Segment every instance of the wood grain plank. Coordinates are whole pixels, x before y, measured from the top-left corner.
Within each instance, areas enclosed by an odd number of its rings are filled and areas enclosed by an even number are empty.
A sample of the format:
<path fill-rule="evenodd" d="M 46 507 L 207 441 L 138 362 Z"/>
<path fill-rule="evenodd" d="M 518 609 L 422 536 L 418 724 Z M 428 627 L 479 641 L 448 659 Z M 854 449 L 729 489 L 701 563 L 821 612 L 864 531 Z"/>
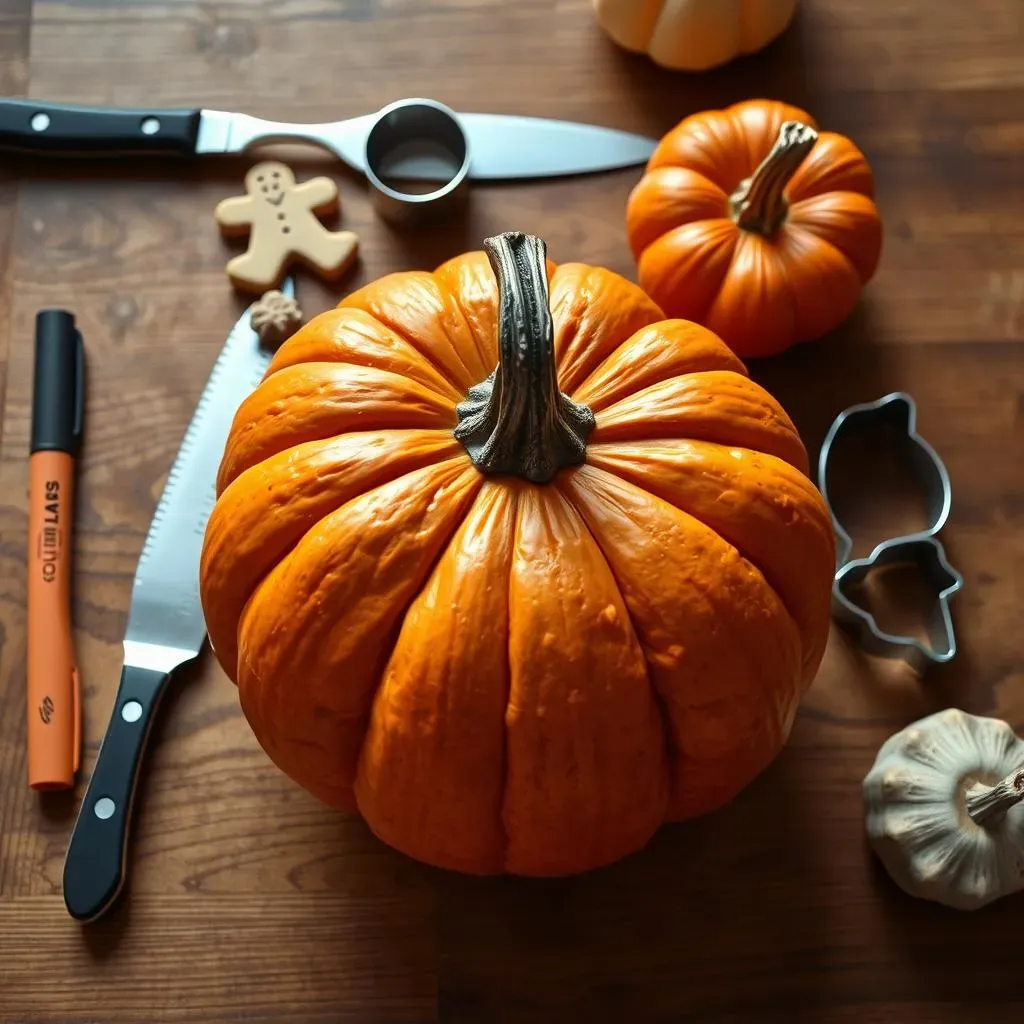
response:
<path fill-rule="evenodd" d="M 992 1004 L 1021 1005 L 1021 993 L 1009 959 L 999 954 L 961 969 L 975 945 L 1013 925 L 1016 909 L 1006 902 L 982 917 L 963 918 L 899 893 L 864 851 L 858 783 L 889 727 L 824 727 L 802 719 L 785 754 L 729 808 L 702 823 L 667 827 L 641 855 L 572 883 L 450 882 L 443 893 L 441 1014 L 445 1020 L 761 1020 L 784 1007 L 789 1019 L 818 1022 L 842 1007 L 849 1016 L 864 1003 L 975 1002 L 981 1021 Z M 916 1022 L 909 1012 L 891 1019 Z"/>
<path fill-rule="evenodd" d="M 12 332 L 11 317 L 12 284 L 10 275 L 19 187 L 18 171 L 6 161 L 0 161 L 0 458 L 5 450 L 3 424 L 9 385 L 9 358 Z M 24 94 L 27 79 L 31 0 L 5 0 L 0 6 L 0 94 L 15 96 Z M 10 656 L 22 645 L 17 630 L 25 628 L 19 622 L 18 608 L 7 604 L 6 588 L 0 583 L 0 709 L 4 722 L 21 713 L 21 706 L 8 707 L 5 680 L 12 675 L 18 679 L 18 671 Z M 0 899 L 6 893 L 8 864 L 2 836 L 20 798 L 11 783 L 18 770 L 20 749 L 17 744 L 0 743 Z M 15 575 L 21 574 L 25 557 L 23 535 L 17 528 L 10 536 L 8 517 L 0 510 L 0 556 L 5 568 L 12 564 Z"/>
<path fill-rule="evenodd" d="M 25 898 L 4 907 L 0 951 L 4 964 L 2 1004 L 5 1021 L 48 1020 L 62 1024 L 168 1022 L 219 1024 L 242 1020 L 416 1023 L 435 1020 L 432 951 L 418 924 L 430 907 L 412 900 L 295 892 L 268 897 L 253 893 L 210 901 L 162 896 L 133 899 L 127 913 L 84 934 L 53 899 Z M 57 983 L 41 982 L 59 965 Z"/>
<path fill-rule="evenodd" d="M 19 96 L 24 93 L 27 83 L 27 65 L 31 8 L 31 0 L 5 0 L 0 6 L 0 95 Z M 14 226 L 14 213 L 17 201 L 17 176 L 11 168 L 0 161 L 0 375 L 0 423 L 2 419 L 6 390 L 7 360 L 10 343 L 10 285 L 8 279 L 8 270 Z"/>
<path fill-rule="evenodd" d="M 263 86 L 256 97 L 322 103 L 379 102 L 380 56 L 415 67 L 426 95 L 467 95 L 461 86 L 470 82 L 486 109 L 512 109 L 518 103 L 542 104 L 545 96 L 536 86 L 537 72 L 555 74 L 578 88 L 559 99 L 574 115 L 595 109 L 593 100 L 610 101 L 633 122 L 627 97 L 615 94 L 623 82 L 644 81 L 647 62 L 619 51 L 596 27 L 588 0 L 526 0 L 514 5 L 495 5 L 489 0 L 453 0 L 425 3 L 420 0 L 298 0 L 256 5 L 242 1 L 209 7 L 185 0 L 160 4 L 41 3 L 36 22 L 41 31 L 33 57 L 49 88 L 81 90 L 59 40 L 59 27 L 70 24 L 102 36 L 74 62 L 79 67 L 113 60 L 135 72 L 130 77 L 94 76 L 92 87 L 107 103 L 131 92 L 134 82 L 157 74 L 145 61 L 165 54 L 179 61 L 179 79 L 166 87 L 200 102 L 218 103 L 218 97 L 244 95 L 226 76 L 232 66 Z M 699 76 L 656 75 L 692 97 L 718 92 L 730 78 L 746 95 L 784 60 L 789 78 L 805 78 L 813 94 L 934 92 L 968 92 L 1024 86 L 1024 71 L 1019 60 L 1024 37 L 1024 16 L 1013 0 L 985 0 L 972 6 L 907 2 L 882 7 L 871 0 L 806 0 L 788 31 L 762 53 Z M 325 94 L 306 73 L 295 74 L 307 53 L 343 55 L 345 79 L 344 96 Z M 160 39 L 147 37 L 145 48 L 130 45 L 145 27 L 160 22 Z M 515 60 L 509 60 L 508 40 L 523 41 Z"/>
<path fill-rule="evenodd" d="M 4 0 L 0 5 L 0 95 L 19 96 L 24 94 L 28 80 L 28 64 L 29 42 L 32 7 L 31 0 Z"/>
<path fill-rule="evenodd" d="M 593 876 L 546 882 L 465 878 L 420 866 L 383 846 L 359 820 L 334 814 L 283 778 L 253 740 L 232 687 L 207 654 L 175 684 L 156 730 L 139 800 L 127 902 L 109 919 L 84 930 L 66 916 L 59 893 L 64 847 L 115 693 L 132 573 L 168 467 L 222 340 L 243 307 L 222 273 L 237 245 L 221 241 L 211 215 L 216 201 L 235 192 L 252 157 L 194 163 L 7 161 L 0 163 L 0 367 L 5 397 L 0 434 L 0 1020 L 49 1024 L 187 1022 L 560 1021 L 978 1024 L 1018 1019 L 1024 1007 L 1016 958 L 1018 905 L 1009 899 L 977 915 L 958 915 L 902 895 L 865 849 L 859 784 L 882 740 L 911 719 L 949 705 L 1004 717 L 1024 733 L 1024 663 L 1018 637 L 1024 573 L 1024 483 L 1018 463 L 1024 411 L 1024 12 L 1018 0 L 936 4 L 920 0 L 804 0 L 792 28 L 763 52 L 704 75 L 675 75 L 613 47 L 594 25 L 588 0 L 265 0 L 170 1 L 0 0 L 0 86 L 5 94 L 127 105 L 208 105 L 292 121 L 361 115 L 403 95 L 427 95 L 470 109 L 573 118 L 659 135 L 688 113 L 766 94 L 805 106 L 822 125 L 850 135 L 871 160 L 887 234 L 881 265 L 853 317 L 831 337 L 750 368 L 791 412 L 813 456 L 840 409 L 900 389 L 916 398 L 922 432 L 946 460 L 955 494 L 943 541 L 966 586 L 952 606 L 961 647 L 956 661 L 918 680 L 897 663 L 866 659 L 837 627 L 784 755 L 732 805 L 710 818 L 664 829 L 642 853 Z M 24 786 L 25 499 L 32 319 L 41 306 L 72 307 L 85 333 L 90 373 L 75 552 L 75 631 L 85 682 L 86 757 L 77 791 L 41 801 Z M 587 259 L 634 278 L 621 213 L 640 169 L 566 181 L 474 186 L 464 219 L 408 234 L 378 221 L 361 178 L 314 151 L 286 150 L 300 174 L 331 173 L 342 186 L 341 224 L 360 233 L 360 262 L 336 289 L 300 274 L 301 302 L 313 314 L 347 290 L 397 268 L 430 267 L 512 226 L 544 235 L 554 260 Z M 872 462 L 849 469 L 858 543 L 909 514 Z M 59 980 L 38 982 L 56 964 Z"/>

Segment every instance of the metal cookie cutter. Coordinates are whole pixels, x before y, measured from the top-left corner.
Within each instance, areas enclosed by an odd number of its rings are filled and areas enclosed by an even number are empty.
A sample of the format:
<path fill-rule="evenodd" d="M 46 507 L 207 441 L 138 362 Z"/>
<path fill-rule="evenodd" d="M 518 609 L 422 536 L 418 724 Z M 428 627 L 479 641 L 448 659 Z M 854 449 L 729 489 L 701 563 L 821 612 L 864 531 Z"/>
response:
<path fill-rule="evenodd" d="M 465 202 L 470 161 L 470 147 L 467 135 L 454 111 L 438 101 L 415 98 L 397 101 L 383 108 L 377 115 L 366 137 L 364 156 L 366 178 L 372 188 L 372 202 L 379 215 L 390 222 L 403 225 L 423 222 L 451 214 Z M 427 193 L 402 191 L 386 183 L 385 178 L 401 176 L 403 161 L 408 168 L 410 160 L 419 162 L 421 172 L 423 160 L 437 164 L 443 182 Z"/>
<path fill-rule="evenodd" d="M 948 601 L 963 586 L 962 576 L 950 565 L 937 536 L 949 516 L 952 492 L 947 470 L 936 451 L 916 431 L 916 407 L 910 395 L 896 391 L 876 401 L 850 407 L 835 419 L 822 444 L 818 465 L 819 487 L 828 507 L 837 541 L 837 559 L 832 591 L 833 615 L 854 631 L 862 648 L 874 655 L 903 659 L 920 676 L 930 663 L 948 663 L 958 650 Z M 929 525 L 926 529 L 883 541 L 864 559 L 850 559 L 854 541 L 838 520 L 827 493 L 832 447 L 841 435 L 878 426 L 896 427 L 900 452 L 927 497 Z M 848 595 L 874 568 L 911 563 L 917 565 L 935 596 L 928 615 L 928 644 L 912 636 L 894 635 L 881 630 L 873 616 Z"/>

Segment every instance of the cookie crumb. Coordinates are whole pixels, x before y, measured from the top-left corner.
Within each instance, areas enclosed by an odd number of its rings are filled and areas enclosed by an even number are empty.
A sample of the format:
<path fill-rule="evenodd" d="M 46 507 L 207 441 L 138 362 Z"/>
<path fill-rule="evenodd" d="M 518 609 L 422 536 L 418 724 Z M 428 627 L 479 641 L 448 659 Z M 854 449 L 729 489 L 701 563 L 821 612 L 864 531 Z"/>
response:
<path fill-rule="evenodd" d="M 281 291 L 272 290 L 263 294 L 259 300 L 253 305 L 250 318 L 250 325 L 264 343 L 276 345 L 281 343 L 289 337 L 302 325 L 304 317 L 296 300 L 285 295 Z"/>

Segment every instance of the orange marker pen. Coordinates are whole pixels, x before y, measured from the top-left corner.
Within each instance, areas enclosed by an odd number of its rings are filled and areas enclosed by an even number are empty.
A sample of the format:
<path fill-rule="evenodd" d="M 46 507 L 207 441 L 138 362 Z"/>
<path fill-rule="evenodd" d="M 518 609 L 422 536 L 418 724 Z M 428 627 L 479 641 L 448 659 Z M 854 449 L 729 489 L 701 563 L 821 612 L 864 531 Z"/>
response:
<path fill-rule="evenodd" d="M 73 787 L 80 756 L 80 698 L 71 620 L 71 563 L 73 534 L 75 465 L 81 439 L 84 414 L 84 344 L 71 313 L 60 310 L 43 310 L 37 314 L 29 471 L 27 722 L 29 786 L 40 791 Z"/>

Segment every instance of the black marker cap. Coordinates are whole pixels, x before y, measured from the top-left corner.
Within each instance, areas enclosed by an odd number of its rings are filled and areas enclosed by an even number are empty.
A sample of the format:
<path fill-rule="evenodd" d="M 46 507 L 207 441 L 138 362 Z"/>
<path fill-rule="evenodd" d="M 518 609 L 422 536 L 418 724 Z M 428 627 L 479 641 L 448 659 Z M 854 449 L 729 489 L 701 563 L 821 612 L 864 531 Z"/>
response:
<path fill-rule="evenodd" d="M 76 454 L 80 445 L 83 427 L 85 378 L 84 345 L 72 314 L 64 310 L 50 309 L 40 311 L 36 318 L 35 356 L 30 451 L 53 450 Z"/>

